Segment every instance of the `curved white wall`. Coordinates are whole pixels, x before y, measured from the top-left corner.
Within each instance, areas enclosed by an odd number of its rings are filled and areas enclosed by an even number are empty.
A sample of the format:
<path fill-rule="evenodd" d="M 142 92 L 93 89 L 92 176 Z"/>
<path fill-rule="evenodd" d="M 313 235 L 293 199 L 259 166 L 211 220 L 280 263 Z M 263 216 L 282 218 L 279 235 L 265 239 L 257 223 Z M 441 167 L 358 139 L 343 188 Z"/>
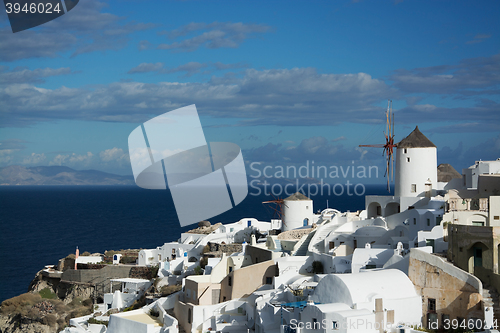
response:
<path fill-rule="evenodd" d="M 283 211 L 284 219 L 285 223 L 282 224 L 282 230 L 286 231 L 298 228 L 304 226 L 304 218 L 309 220 L 308 224 L 312 224 L 313 220 L 313 204 L 312 200 L 284 200 Z"/>
<path fill-rule="evenodd" d="M 432 184 L 432 189 L 437 189 L 437 152 L 435 147 L 430 147 L 426 148 L 398 148 L 396 154 L 395 194 L 396 197 L 425 197 L 425 184 L 429 178 Z M 416 191 L 412 193 L 412 184 L 416 184 Z"/>

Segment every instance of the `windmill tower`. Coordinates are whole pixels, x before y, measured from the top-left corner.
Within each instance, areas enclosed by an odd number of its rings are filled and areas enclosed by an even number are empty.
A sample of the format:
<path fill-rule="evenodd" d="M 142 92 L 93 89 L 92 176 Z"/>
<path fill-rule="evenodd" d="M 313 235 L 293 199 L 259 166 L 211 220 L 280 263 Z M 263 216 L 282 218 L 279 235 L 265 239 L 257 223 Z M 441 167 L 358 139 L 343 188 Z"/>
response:
<path fill-rule="evenodd" d="M 283 214 L 285 223 L 282 224 L 282 231 L 286 231 L 291 230 L 305 226 L 313 223 L 313 202 L 311 199 L 299 192 L 296 193 L 282 200 L 284 204 L 283 210 Z"/>
<path fill-rule="evenodd" d="M 406 138 L 397 143 L 395 183 L 395 196 L 400 197 L 416 197 L 433 196 L 437 185 L 437 147 L 423 134 L 422 134 L 417 126 Z"/>

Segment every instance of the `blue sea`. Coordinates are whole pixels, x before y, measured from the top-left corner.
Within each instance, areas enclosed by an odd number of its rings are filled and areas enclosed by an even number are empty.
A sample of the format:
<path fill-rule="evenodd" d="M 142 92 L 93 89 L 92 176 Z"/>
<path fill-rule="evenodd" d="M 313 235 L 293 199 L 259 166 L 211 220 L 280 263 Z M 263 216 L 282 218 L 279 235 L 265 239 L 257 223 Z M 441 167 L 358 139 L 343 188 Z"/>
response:
<path fill-rule="evenodd" d="M 192 229 L 195 225 L 180 228 L 170 191 L 146 190 L 133 186 L 2 186 L 0 192 L 0 302 L 25 292 L 36 273 L 46 265 L 57 264 L 58 260 L 74 252 L 78 245 L 81 253 L 85 251 L 103 253 L 107 250 L 154 248 L 168 242 L 177 240 L 182 232 Z M 275 199 L 262 193 L 257 196 L 255 191 L 251 191 L 246 199 L 236 207 L 227 212 L 209 219 L 212 224 L 219 222 L 226 223 L 236 222 L 242 218 L 253 217 L 263 221 L 270 221 L 275 211 L 270 205 L 261 202 Z M 348 195 L 346 191 L 342 196 L 330 195 L 312 196 L 315 211 L 324 209 L 328 206 L 343 211 L 349 210 L 354 211 L 364 208 L 364 196 Z M 385 185 L 367 185 L 365 194 L 387 195 Z M 196 209 L 195 201 L 192 209 Z"/>

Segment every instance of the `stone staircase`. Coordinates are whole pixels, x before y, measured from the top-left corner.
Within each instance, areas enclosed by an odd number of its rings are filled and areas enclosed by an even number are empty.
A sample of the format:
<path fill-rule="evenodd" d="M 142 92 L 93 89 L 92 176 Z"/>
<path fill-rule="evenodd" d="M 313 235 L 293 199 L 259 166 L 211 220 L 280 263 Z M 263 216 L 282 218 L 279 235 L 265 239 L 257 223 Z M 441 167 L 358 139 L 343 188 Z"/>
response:
<path fill-rule="evenodd" d="M 494 311 L 494 319 L 500 321 L 500 298 L 498 293 L 496 289 L 492 286 L 484 284 L 483 287 L 483 291 L 482 293 L 483 299 L 485 306 L 492 306 Z"/>
<path fill-rule="evenodd" d="M 336 229 L 339 225 L 332 222 L 328 222 L 319 226 L 318 227 L 314 236 L 311 240 L 308 248 L 309 252 L 320 253 L 324 253 L 328 251 L 325 251 L 324 240 L 331 232 L 332 231 Z"/>
<path fill-rule="evenodd" d="M 316 231 L 316 230 L 310 232 L 302 243 L 293 255 L 296 256 L 306 256 L 308 251 L 309 244 L 313 236 L 315 235 Z"/>

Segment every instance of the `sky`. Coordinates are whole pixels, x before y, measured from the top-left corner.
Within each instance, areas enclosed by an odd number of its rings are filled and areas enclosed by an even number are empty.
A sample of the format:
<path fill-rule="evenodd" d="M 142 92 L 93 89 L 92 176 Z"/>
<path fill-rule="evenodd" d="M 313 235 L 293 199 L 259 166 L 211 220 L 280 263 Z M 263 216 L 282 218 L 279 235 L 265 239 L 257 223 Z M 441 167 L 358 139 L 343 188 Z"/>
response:
<path fill-rule="evenodd" d="M 327 166 L 376 165 L 383 169 L 385 164 L 381 149 L 357 147 L 361 144 L 385 144 L 387 100 L 393 100 L 396 143 L 417 127 L 438 147 L 438 163 L 449 163 L 459 171 L 479 161 L 500 158 L 500 1 L 410 1 L 406 0 L 356 1 L 111 1 L 81 0 L 74 9 L 61 17 L 33 29 L 12 33 L 6 13 L 0 12 L 0 168 L 12 165 L 33 166 L 64 165 L 78 170 L 93 169 L 124 175 L 132 175 L 128 151 L 128 136 L 133 129 L 154 116 L 195 103 L 208 142 L 233 142 L 241 147 L 247 167 L 254 162 L 272 166 L 303 165 L 308 161 Z M 382 172 L 375 182 L 385 182 Z"/>

